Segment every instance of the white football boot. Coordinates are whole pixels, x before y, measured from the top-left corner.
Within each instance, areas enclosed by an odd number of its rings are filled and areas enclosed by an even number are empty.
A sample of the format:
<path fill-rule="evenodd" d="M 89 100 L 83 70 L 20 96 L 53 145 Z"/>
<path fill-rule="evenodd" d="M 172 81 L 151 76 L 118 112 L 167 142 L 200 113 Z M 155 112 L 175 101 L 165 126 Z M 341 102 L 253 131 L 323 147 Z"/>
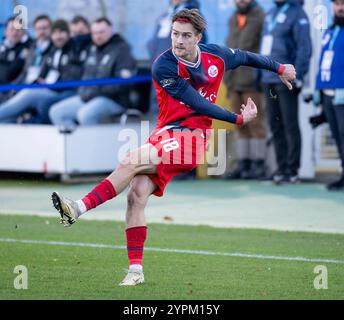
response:
<path fill-rule="evenodd" d="M 121 283 L 120 282 L 119 286 L 134 286 L 140 284 L 142 284 L 144 281 L 144 275 L 142 271 L 136 270 L 129 270 L 128 273 Z"/>
<path fill-rule="evenodd" d="M 61 222 L 59 222 L 65 226 L 65 227 L 69 227 L 77 221 L 75 220 L 79 217 L 80 213 L 79 208 L 76 202 L 60 195 L 56 192 L 52 192 L 52 201 L 55 208 L 55 209 L 59 211 L 61 218 Z"/>

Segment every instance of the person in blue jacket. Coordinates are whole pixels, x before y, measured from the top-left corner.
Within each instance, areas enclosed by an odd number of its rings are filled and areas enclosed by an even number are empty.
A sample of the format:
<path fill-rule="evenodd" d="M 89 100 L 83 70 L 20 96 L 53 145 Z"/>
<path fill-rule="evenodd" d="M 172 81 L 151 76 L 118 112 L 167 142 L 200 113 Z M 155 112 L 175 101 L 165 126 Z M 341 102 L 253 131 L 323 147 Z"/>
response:
<path fill-rule="evenodd" d="M 301 135 L 298 120 L 298 97 L 303 85 L 305 75 L 307 74 L 312 53 L 312 47 L 310 35 L 310 27 L 309 20 L 302 6 L 303 1 L 299 0 L 275 0 L 275 5 L 267 14 L 265 19 L 260 53 L 282 63 L 294 64 L 297 72 L 297 78 L 294 84 L 294 91 L 290 91 L 280 85 L 278 77 L 262 70 L 261 78 L 261 82 L 263 86 L 269 125 L 272 133 L 276 156 L 277 166 L 277 172 L 273 175 L 273 179 L 276 184 L 283 182 L 289 182 L 294 183 L 298 182 L 298 171 L 300 166 L 301 150 Z"/>
<path fill-rule="evenodd" d="M 344 61 L 343 57 L 344 47 L 344 0 L 332 0 L 333 4 L 334 18 L 334 22 L 332 26 L 325 31 L 322 40 L 322 49 L 319 64 L 316 86 L 315 104 L 322 104 L 325 115 L 328 122 L 334 139 L 338 149 L 342 168 L 342 173 L 339 179 L 327 185 L 327 189 L 331 191 L 344 190 Z"/>

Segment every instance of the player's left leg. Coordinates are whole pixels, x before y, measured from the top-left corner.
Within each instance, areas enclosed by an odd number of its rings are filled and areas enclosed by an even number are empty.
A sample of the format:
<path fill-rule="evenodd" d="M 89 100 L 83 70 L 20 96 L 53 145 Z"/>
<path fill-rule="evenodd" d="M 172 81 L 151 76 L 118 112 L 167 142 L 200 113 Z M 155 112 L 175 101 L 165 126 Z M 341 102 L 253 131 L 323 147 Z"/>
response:
<path fill-rule="evenodd" d="M 126 227 L 127 252 L 129 261 L 129 270 L 127 275 L 119 285 L 122 286 L 133 286 L 144 282 L 142 263 L 144 243 L 147 236 L 147 230 L 144 211 L 149 197 L 154 191 L 156 187 L 155 183 L 146 175 L 136 175 L 130 183 L 130 187 L 127 198 Z"/>

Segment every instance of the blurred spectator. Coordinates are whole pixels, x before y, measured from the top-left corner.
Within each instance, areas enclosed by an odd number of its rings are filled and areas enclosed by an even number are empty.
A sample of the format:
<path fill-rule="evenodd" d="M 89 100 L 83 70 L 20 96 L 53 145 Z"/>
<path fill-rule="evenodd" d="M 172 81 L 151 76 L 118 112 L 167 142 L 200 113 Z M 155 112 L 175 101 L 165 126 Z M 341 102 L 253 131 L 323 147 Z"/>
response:
<path fill-rule="evenodd" d="M 90 26 L 88 21 L 85 17 L 78 15 L 71 20 L 70 24 L 71 36 L 75 44 L 82 55 L 86 58 L 87 55 L 90 48 L 92 44 L 92 40 L 90 30 Z"/>
<path fill-rule="evenodd" d="M 315 97 L 315 103 L 322 105 L 333 136 L 339 152 L 342 168 L 342 173 L 340 179 L 327 185 L 328 190 L 344 190 L 344 75 L 343 53 L 344 51 L 344 0 L 332 0 L 333 4 L 334 18 L 334 22 L 331 28 L 324 33 L 322 44 L 322 49 L 316 86 L 318 91 Z"/>
<path fill-rule="evenodd" d="M 225 81 L 228 89 L 228 93 L 231 106 L 236 113 L 240 114 L 240 106 L 246 103 L 248 98 L 251 97 L 257 105 L 258 111 L 258 117 L 253 121 L 247 125 L 238 127 L 238 136 L 236 142 L 236 147 L 238 163 L 236 169 L 227 177 L 231 179 L 259 179 L 265 177 L 265 170 L 264 159 L 266 151 L 265 147 L 266 143 L 265 139 L 266 135 L 262 110 L 262 94 L 257 91 L 256 74 L 252 68 L 244 67 L 241 67 L 228 73 L 225 77 Z M 233 48 L 238 48 L 255 53 L 259 52 L 260 41 L 264 20 L 264 13 L 262 9 L 255 0 L 235 0 L 237 9 L 231 17 L 229 22 L 230 32 L 227 41 L 227 46 Z"/>
<path fill-rule="evenodd" d="M 23 29 L 19 28 L 15 20 L 15 17 L 12 17 L 7 20 L 6 24 L 5 33 L 5 38 L 0 48 L 0 84 L 7 84 L 15 80 L 23 70 L 25 63 L 27 57 L 29 52 L 29 48 L 32 42 L 32 41 Z M 0 102 L 4 100 L 7 94 L 0 94 Z"/>
<path fill-rule="evenodd" d="M 308 18 L 304 11 L 300 0 L 275 0 L 275 5 L 267 14 L 265 21 L 263 36 L 261 47 L 261 54 L 268 56 L 277 61 L 283 64 L 293 64 L 297 72 L 297 79 L 295 82 L 293 91 L 289 91 L 286 86 L 280 84 L 280 79 L 274 74 L 269 72 L 263 71 L 261 80 L 263 84 L 270 127 L 272 132 L 278 169 L 273 177 L 274 183 L 289 182 L 294 183 L 298 182 L 298 171 L 300 166 L 301 148 L 301 137 L 298 119 L 298 97 L 303 85 L 304 78 L 309 68 L 310 59 L 312 54 L 312 47 L 310 35 L 310 27 Z"/>
<path fill-rule="evenodd" d="M 43 65 L 37 82 L 42 83 L 52 84 L 58 81 L 64 81 L 80 79 L 83 65 L 78 53 L 73 45 L 71 41 L 67 22 L 63 20 L 56 20 L 52 26 L 52 40 L 54 47 L 49 53 Z M 40 123 L 44 124 L 49 123 L 48 113 L 50 105 L 73 95 L 77 92 L 73 89 L 46 89 L 26 89 L 22 90 L 9 100 L 0 106 L 0 123 L 16 123 L 19 116 L 29 112 L 34 115 L 30 119 L 23 121 L 29 123 Z"/>
<path fill-rule="evenodd" d="M 28 56 L 26 60 L 25 66 L 23 71 L 15 81 L 17 83 L 22 83 L 29 84 L 33 83 L 37 81 L 41 71 L 42 66 L 47 57 L 48 53 L 52 50 L 53 45 L 51 41 L 51 33 L 52 23 L 50 19 L 47 15 L 40 15 L 35 18 L 33 23 L 35 32 L 35 40 L 32 44 L 30 48 Z"/>
<path fill-rule="evenodd" d="M 200 9 L 200 4 L 198 0 L 170 0 L 169 6 L 166 12 L 165 12 L 158 18 L 154 32 L 153 37 L 149 41 L 147 45 L 151 62 L 151 63 L 162 53 L 171 47 L 171 38 L 172 16 L 177 12 L 185 8 L 190 9 Z M 158 107 L 156 95 L 154 86 L 152 85 L 151 89 L 150 100 L 150 109 L 154 117 L 157 117 L 158 111 Z M 201 42 L 206 44 L 207 37 L 206 32 L 204 32 Z"/>
<path fill-rule="evenodd" d="M 101 123 L 105 118 L 122 114 L 129 103 L 129 90 L 128 85 L 118 84 L 112 84 L 110 85 L 80 87 L 77 95 L 55 104 L 50 111 L 50 118 L 53 124 L 61 127 L 72 128 L 77 124 L 82 125 L 89 125 Z M 92 23 L 91 32 L 93 43 L 86 61 L 83 75 L 83 79 L 109 78 L 114 77 L 128 78 L 135 74 L 136 68 L 135 61 L 130 52 L 130 48 L 127 42 L 118 34 L 114 34 L 112 30 L 112 23 L 106 18 L 101 18 Z"/>
<path fill-rule="evenodd" d="M 70 26 L 71 36 L 72 37 L 74 37 L 82 35 L 89 35 L 90 33 L 90 26 L 88 21 L 85 17 L 78 15 L 71 20 Z"/>

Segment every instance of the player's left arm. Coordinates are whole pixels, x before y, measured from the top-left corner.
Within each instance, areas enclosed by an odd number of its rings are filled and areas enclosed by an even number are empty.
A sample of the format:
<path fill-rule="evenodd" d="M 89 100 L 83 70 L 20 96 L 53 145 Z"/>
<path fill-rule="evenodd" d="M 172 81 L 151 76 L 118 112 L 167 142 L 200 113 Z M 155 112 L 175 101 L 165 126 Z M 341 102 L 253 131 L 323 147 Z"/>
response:
<path fill-rule="evenodd" d="M 264 69 L 276 73 L 280 76 L 281 81 L 291 90 L 293 89 L 292 83 L 296 78 L 296 71 L 293 65 L 289 64 L 281 64 L 273 60 L 266 56 L 261 55 L 247 51 L 239 50 L 241 49 L 222 48 L 222 52 L 223 56 L 226 66 L 226 70 L 234 69 L 240 66 L 248 66 L 253 67 L 259 69 Z"/>

